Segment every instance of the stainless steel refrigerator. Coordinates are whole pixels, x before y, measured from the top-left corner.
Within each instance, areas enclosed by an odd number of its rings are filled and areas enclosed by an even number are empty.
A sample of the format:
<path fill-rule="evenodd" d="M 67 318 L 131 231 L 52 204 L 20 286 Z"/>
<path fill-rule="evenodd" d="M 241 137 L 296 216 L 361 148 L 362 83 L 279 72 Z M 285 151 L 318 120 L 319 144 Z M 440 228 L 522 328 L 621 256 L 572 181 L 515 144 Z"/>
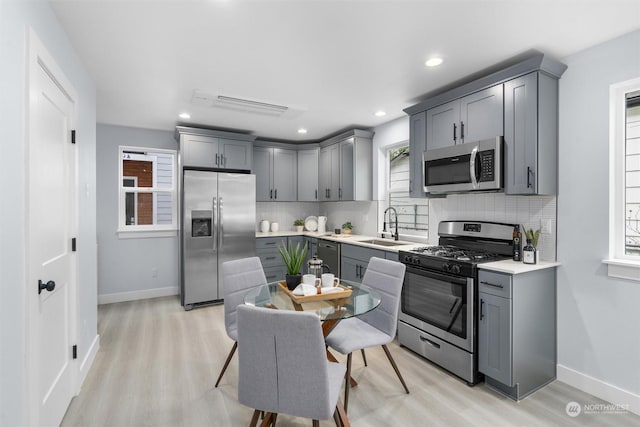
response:
<path fill-rule="evenodd" d="M 222 278 L 222 263 L 226 261 L 255 255 L 255 214 L 256 208 L 255 175 L 194 170 L 184 170 L 182 186 L 181 269 L 181 302 L 186 311 L 195 306 L 218 302 L 224 298 L 224 284 Z"/>

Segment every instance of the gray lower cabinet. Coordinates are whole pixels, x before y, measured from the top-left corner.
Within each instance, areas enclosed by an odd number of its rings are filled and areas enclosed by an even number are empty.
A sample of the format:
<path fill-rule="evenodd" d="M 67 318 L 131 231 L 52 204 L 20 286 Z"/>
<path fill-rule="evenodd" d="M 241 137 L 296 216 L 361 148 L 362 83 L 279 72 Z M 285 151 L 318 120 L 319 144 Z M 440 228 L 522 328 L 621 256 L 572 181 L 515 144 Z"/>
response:
<path fill-rule="evenodd" d="M 194 167 L 251 171 L 253 164 L 253 141 L 255 137 L 227 132 L 177 126 L 176 131 L 176 138 L 180 143 L 181 165 L 185 167 Z"/>
<path fill-rule="evenodd" d="M 256 201 L 295 201 L 297 197 L 297 154 L 296 150 L 262 146 L 260 147 L 254 147 L 254 172 L 256 176 Z"/>
<path fill-rule="evenodd" d="M 484 374 L 487 385 L 518 401 L 556 378 L 556 301 L 555 268 L 549 268 L 531 272 L 513 275 L 484 270 L 479 271 L 478 370 Z"/>
<path fill-rule="evenodd" d="M 287 237 L 265 237 L 256 239 L 256 255 L 260 258 L 265 275 L 268 282 L 271 282 L 279 280 L 284 280 L 286 272 L 286 268 L 277 247 L 283 243 L 287 245 Z"/>
<path fill-rule="evenodd" d="M 533 72 L 505 83 L 505 125 L 504 129 L 505 187 L 505 194 L 520 194 L 524 195 L 539 194 L 553 195 L 557 193 L 557 139 L 558 117 L 558 79 L 541 72 Z"/>
<path fill-rule="evenodd" d="M 298 159 L 297 164 L 297 201 L 318 201 L 318 188 L 319 148 L 306 150 L 302 149 L 298 150 L 297 155 Z"/>
<path fill-rule="evenodd" d="M 341 279 L 348 280 L 357 282 L 361 282 L 371 257 L 385 258 L 386 252 L 381 250 L 373 249 L 355 245 L 345 244 L 343 242 L 341 249 Z"/>

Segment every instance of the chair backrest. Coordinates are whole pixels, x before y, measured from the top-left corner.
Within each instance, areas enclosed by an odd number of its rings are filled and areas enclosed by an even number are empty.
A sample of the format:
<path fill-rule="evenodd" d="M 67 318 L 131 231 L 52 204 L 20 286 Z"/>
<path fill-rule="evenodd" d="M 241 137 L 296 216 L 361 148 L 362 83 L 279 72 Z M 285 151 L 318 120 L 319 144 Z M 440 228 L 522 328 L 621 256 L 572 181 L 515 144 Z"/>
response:
<path fill-rule="evenodd" d="M 244 303 L 243 299 L 246 292 L 250 289 L 267 283 L 260 259 L 257 257 L 252 257 L 223 262 L 222 266 L 224 289 L 225 328 L 229 337 L 237 342 L 236 310 L 239 305 Z"/>
<path fill-rule="evenodd" d="M 394 337 L 396 333 L 401 291 L 403 283 L 406 266 L 399 262 L 379 258 L 375 257 L 371 257 L 363 278 L 362 283 L 378 291 L 381 295 L 381 303 L 377 308 L 359 318 L 392 337 Z"/>
<path fill-rule="evenodd" d="M 337 394 L 331 402 L 330 386 L 325 345 L 319 318 L 313 313 L 261 308 L 246 305 L 238 306 L 238 351 L 239 363 L 238 400 L 244 405 L 267 412 L 282 413 L 314 419 L 326 419 L 331 418 L 335 410 Z"/>

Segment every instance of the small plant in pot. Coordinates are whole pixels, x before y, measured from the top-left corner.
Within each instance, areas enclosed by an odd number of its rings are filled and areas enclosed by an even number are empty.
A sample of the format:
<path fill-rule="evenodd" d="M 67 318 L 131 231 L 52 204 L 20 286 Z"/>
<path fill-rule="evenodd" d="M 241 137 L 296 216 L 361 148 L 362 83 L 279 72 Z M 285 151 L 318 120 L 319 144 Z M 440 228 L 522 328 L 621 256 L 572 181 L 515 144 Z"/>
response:
<path fill-rule="evenodd" d="M 288 289 L 292 290 L 295 289 L 300 282 L 302 277 L 301 272 L 301 268 L 307 253 L 307 244 L 302 245 L 298 242 L 294 248 L 290 241 L 287 246 L 283 243 L 278 249 L 281 255 L 287 270 L 287 273 L 285 277 Z"/>
<path fill-rule="evenodd" d="M 302 232 L 304 228 L 304 220 L 302 219 L 296 219 L 293 224 L 296 228 L 297 233 L 298 232 Z"/>
<path fill-rule="evenodd" d="M 345 234 L 351 234 L 352 232 L 353 227 L 350 221 L 348 221 L 343 224 L 342 225 L 342 233 Z"/>

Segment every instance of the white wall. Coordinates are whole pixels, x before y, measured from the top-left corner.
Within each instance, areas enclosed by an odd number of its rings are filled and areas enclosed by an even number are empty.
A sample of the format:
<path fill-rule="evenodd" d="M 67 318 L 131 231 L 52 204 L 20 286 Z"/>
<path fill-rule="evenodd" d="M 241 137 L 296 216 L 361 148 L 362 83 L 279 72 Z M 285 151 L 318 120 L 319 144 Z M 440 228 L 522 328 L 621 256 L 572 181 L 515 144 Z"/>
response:
<path fill-rule="evenodd" d="M 615 403 L 622 404 L 635 404 L 635 412 L 640 413 L 640 282 L 609 278 L 602 260 L 608 258 L 609 171 L 608 167 L 609 145 L 609 85 L 640 76 L 640 30 L 630 34 L 564 58 L 568 68 L 560 81 L 560 126 L 558 220 L 558 259 L 562 264 L 558 271 L 558 348 L 559 378 Z"/>
<path fill-rule="evenodd" d="M 97 338 L 95 203 L 95 86 L 72 48 L 48 3 L 43 0 L 22 1 L 6 0 L 0 2 L 0 114 L 2 122 L 0 128 L 0 186 L 1 190 L 0 221 L 0 315 L 0 426 L 24 426 L 27 420 L 25 359 L 26 301 L 25 289 L 29 291 L 36 289 L 25 282 L 25 170 L 26 46 L 27 27 L 32 27 L 78 93 L 79 112 L 78 135 L 79 192 L 78 277 L 78 341 L 79 361 L 85 359 L 91 345 Z"/>
<path fill-rule="evenodd" d="M 99 124 L 97 128 L 97 181 L 98 203 L 97 221 L 98 251 L 98 291 L 100 303 L 104 303 L 179 293 L 179 282 L 178 237 L 138 238 L 120 239 L 117 234 L 118 222 L 118 160 L 118 149 L 120 145 L 148 148 L 178 149 L 178 145 L 172 132 Z"/>

